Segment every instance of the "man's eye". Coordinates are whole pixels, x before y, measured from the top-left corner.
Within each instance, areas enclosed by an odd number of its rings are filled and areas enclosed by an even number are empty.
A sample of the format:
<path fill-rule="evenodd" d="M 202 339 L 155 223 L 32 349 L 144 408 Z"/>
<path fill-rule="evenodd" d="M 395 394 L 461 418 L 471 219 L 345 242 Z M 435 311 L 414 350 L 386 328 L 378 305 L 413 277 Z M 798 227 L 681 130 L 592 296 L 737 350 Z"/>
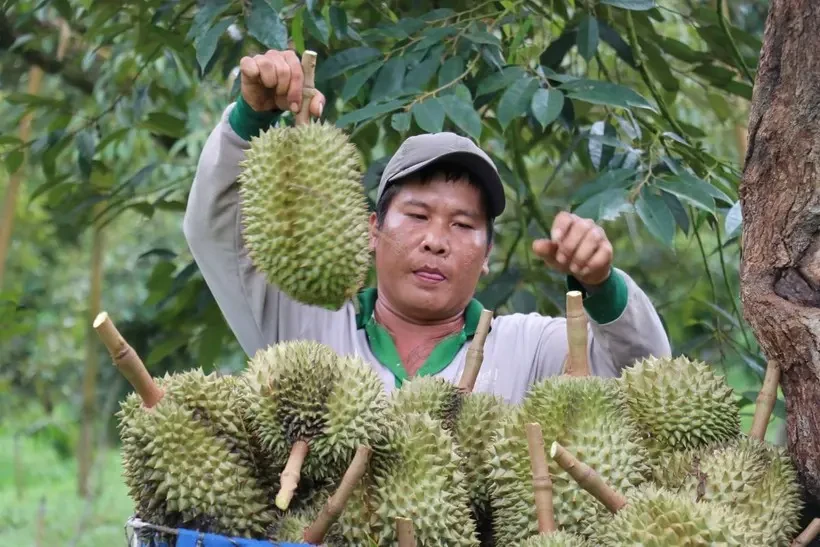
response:
<path fill-rule="evenodd" d="M 423 220 L 425 219 L 424 215 L 411 213 L 408 215 L 410 216 L 417 219 Z"/>

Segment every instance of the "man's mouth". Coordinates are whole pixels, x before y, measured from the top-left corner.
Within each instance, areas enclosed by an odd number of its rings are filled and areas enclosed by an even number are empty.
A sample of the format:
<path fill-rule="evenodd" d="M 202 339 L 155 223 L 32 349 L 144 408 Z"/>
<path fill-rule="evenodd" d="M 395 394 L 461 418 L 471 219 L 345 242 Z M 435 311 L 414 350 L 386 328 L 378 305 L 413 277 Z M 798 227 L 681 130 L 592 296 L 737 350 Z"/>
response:
<path fill-rule="evenodd" d="M 415 275 L 427 281 L 436 282 L 444 281 L 446 278 L 439 269 L 428 267 L 424 267 L 414 271 Z"/>

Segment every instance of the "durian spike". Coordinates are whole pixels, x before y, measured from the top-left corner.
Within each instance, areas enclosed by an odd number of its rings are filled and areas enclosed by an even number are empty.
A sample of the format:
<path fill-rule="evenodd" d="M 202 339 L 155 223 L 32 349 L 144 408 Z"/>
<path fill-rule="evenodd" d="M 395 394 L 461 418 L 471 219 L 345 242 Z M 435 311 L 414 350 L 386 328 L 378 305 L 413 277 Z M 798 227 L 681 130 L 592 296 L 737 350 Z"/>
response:
<path fill-rule="evenodd" d="M 587 357 L 587 349 L 588 335 L 587 326 L 588 322 L 585 310 L 583 306 L 583 299 L 581 291 L 568 291 L 566 297 L 567 314 L 566 319 L 568 346 L 568 354 L 564 373 L 570 376 L 589 376 L 590 372 Z"/>
<path fill-rule="evenodd" d="M 289 506 L 291 500 L 300 480 L 302 466 L 309 449 L 308 443 L 303 440 L 298 440 L 293 445 L 287 462 L 283 470 L 280 475 L 280 489 L 276 496 L 275 501 L 276 506 L 282 510 L 286 510 Z"/>
<path fill-rule="evenodd" d="M 791 547 L 807 547 L 820 533 L 820 518 L 814 518 L 808 526 L 795 538 L 791 544 Z"/>
<path fill-rule="evenodd" d="M 157 404 L 162 398 L 164 393 L 153 380 L 136 351 L 129 345 L 120 333 L 106 312 L 102 310 L 93 321 L 93 326 L 107 349 L 115 365 L 126 378 L 141 398 L 145 407 L 150 408 Z"/>
<path fill-rule="evenodd" d="M 628 499 L 608 485 L 600 475 L 588 465 L 584 464 L 557 442 L 553 442 L 550 452 L 551 457 L 558 463 L 560 467 L 569 473 L 578 484 L 602 503 L 608 510 L 614 514 L 626 505 Z"/>
<path fill-rule="evenodd" d="M 483 362 L 484 353 L 483 349 L 489 330 L 493 314 L 491 310 L 483 309 L 481 314 L 474 337 L 467 351 L 465 362 L 465 367 L 459 382 L 458 387 L 462 392 L 472 392 Z"/>
<path fill-rule="evenodd" d="M 335 522 L 343 511 L 349 499 L 365 472 L 372 452 L 371 447 L 360 445 L 351 463 L 345 473 L 337 490 L 327 500 L 314 522 L 306 530 L 302 539 L 310 544 L 318 544 L 323 541 L 326 534 L 331 525 Z"/>
<path fill-rule="evenodd" d="M 396 525 L 398 541 L 398 547 L 416 547 L 416 542 L 414 528 L 411 520 L 406 518 L 396 517 Z"/>
<path fill-rule="evenodd" d="M 315 71 L 317 55 L 313 50 L 306 50 L 303 54 L 301 60 L 302 68 L 304 77 L 303 82 L 303 99 L 301 107 L 295 116 L 295 125 L 307 125 L 310 121 L 310 112 L 309 108 L 312 97 L 315 95 Z"/>
<path fill-rule="evenodd" d="M 539 534 L 547 534 L 556 530 L 554 515 L 552 488 L 552 483 L 549 472 L 541 426 L 537 423 L 527 423 L 526 428 L 532 474 L 533 485 Z"/>
<path fill-rule="evenodd" d="M 762 441 L 764 440 L 769 421 L 777 398 L 777 391 L 780 380 L 780 368 L 779 363 L 775 360 L 769 360 L 767 366 L 762 387 L 756 399 L 756 405 L 749 437 Z"/>

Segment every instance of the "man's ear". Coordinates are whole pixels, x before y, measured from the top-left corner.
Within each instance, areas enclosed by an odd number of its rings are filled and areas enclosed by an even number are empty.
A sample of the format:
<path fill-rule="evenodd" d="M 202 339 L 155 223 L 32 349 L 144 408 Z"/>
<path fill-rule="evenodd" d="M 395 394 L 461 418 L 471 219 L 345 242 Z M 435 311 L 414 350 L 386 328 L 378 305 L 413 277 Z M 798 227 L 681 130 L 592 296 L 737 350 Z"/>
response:
<path fill-rule="evenodd" d="M 375 212 L 371 212 L 369 218 L 370 231 L 369 232 L 369 243 L 370 253 L 375 252 L 375 248 L 378 237 L 378 231 L 376 225 L 377 217 Z"/>
<path fill-rule="evenodd" d="M 483 261 L 482 268 L 482 274 L 484 275 L 488 275 L 489 273 L 489 259 L 492 249 L 493 245 L 494 244 L 490 243 L 485 254 L 484 263 Z"/>

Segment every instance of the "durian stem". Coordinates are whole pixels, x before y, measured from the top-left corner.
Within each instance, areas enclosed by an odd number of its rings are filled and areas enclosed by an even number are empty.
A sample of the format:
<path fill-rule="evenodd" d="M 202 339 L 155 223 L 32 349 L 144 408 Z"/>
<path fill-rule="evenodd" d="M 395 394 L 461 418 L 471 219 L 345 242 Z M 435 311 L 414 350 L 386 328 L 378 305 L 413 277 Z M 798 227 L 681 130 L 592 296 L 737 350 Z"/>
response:
<path fill-rule="evenodd" d="M 345 473 L 337 490 L 326 502 L 317 518 L 305 532 L 303 538 L 307 543 L 318 544 L 323 541 L 326 534 L 331 525 L 335 522 L 344 509 L 349 499 L 365 472 L 372 452 L 371 447 L 360 445 L 351 463 Z"/>
<path fill-rule="evenodd" d="M 810 524 L 795 538 L 791 544 L 791 547 L 804 547 L 809 545 L 820 533 L 820 518 L 814 518 Z"/>
<path fill-rule="evenodd" d="M 413 524 L 412 521 L 406 518 L 396 517 L 396 525 L 398 540 L 398 547 L 416 547 L 416 542 Z"/>
<path fill-rule="evenodd" d="M 588 332 L 587 327 L 588 322 L 585 310 L 583 306 L 583 299 L 581 291 L 568 291 L 566 297 L 567 318 L 566 316 L 568 347 L 568 357 L 564 374 L 571 376 L 590 376 L 587 355 Z"/>
<path fill-rule="evenodd" d="M 554 518 L 553 495 L 552 483 L 549 472 L 541 426 L 537 423 L 527 423 L 526 428 L 528 442 L 536 509 L 538 521 L 538 530 L 540 534 L 547 534 L 556 530 L 556 526 Z"/>
<path fill-rule="evenodd" d="M 315 51 L 307 50 L 302 55 L 301 63 L 304 76 L 303 83 L 303 98 L 301 107 L 295 116 L 295 125 L 307 125 L 310 121 L 310 112 L 309 108 L 312 97 L 315 95 L 315 71 L 317 55 Z"/>
<path fill-rule="evenodd" d="M 483 362 L 484 353 L 483 349 L 489 330 L 493 314 L 491 310 L 484 309 L 481 314 L 475 334 L 467 351 L 465 362 L 465 367 L 459 382 L 458 387 L 462 392 L 472 392 L 473 390 Z"/>
<path fill-rule="evenodd" d="M 578 484 L 602 503 L 610 512 L 615 513 L 628 503 L 626 498 L 607 484 L 599 474 L 589 466 L 580 461 L 557 442 L 553 442 L 550 453 L 551 457 L 558 463 L 560 467 L 569 473 Z"/>
<path fill-rule="evenodd" d="M 777 391 L 780 380 L 780 368 L 779 363 L 775 360 L 769 360 L 767 366 L 762 387 L 756 399 L 756 406 L 750 431 L 749 437 L 762 441 L 764 440 L 769 421 L 777 398 Z"/>
<path fill-rule="evenodd" d="M 297 487 L 300 479 L 301 468 L 308 452 L 309 446 L 307 442 L 303 440 L 298 440 L 293 444 L 287 463 L 280 476 L 280 488 L 275 500 L 276 506 L 282 510 L 286 510 L 289 506 L 290 502 Z"/>
<path fill-rule="evenodd" d="M 140 357 L 130 345 L 124 339 L 106 312 L 102 310 L 93 321 L 93 327 L 105 345 L 115 365 L 126 378 L 141 398 L 145 407 L 150 408 L 159 402 L 164 394 L 152 379 Z"/>

